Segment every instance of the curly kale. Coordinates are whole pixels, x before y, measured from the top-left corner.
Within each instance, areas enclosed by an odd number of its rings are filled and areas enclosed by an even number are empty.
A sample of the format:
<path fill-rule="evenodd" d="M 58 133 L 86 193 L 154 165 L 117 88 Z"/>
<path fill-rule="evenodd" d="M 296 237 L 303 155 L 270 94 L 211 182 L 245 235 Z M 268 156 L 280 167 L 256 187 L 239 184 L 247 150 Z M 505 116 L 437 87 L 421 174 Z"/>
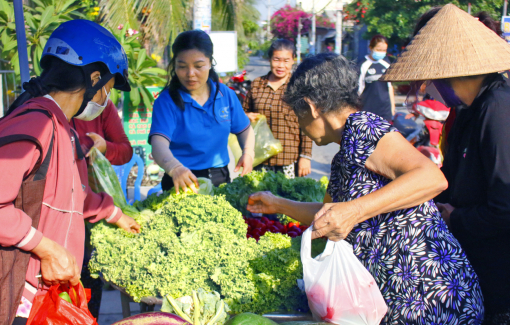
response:
<path fill-rule="evenodd" d="M 259 191 L 269 191 L 275 195 L 300 202 L 322 202 L 326 193 L 328 182 L 327 176 L 318 181 L 310 178 L 300 177 L 293 179 L 289 179 L 282 173 L 278 173 L 262 171 L 255 171 L 243 177 L 238 177 L 228 184 L 223 184 L 215 190 L 215 195 L 224 195 L 229 203 L 244 215 L 248 214 L 246 208 L 248 201 L 248 197 L 252 194 Z M 282 220 L 286 220 L 285 216 Z M 289 221 L 293 220 L 288 218 Z"/>
<path fill-rule="evenodd" d="M 253 239 L 246 239 L 247 226 L 240 213 L 229 204 L 224 196 L 194 195 L 168 195 L 152 201 L 151 205 L 156 208 L 156 212 L 146 209 L 142 211 L 137 219 L 142 224 L 142 232 L 136 236 L 104 222 L 96 223 L 92 230 L 91 241 L 96 250 L 88 266 L 92 272 L 101 273 L 106 280 L 126 289 L 127 293 L 137 301 L 144 297 L 151 296 L 163 297 L 169 295 L 174 298 L 185 296 L 192 290 L 202 289 L 219 292 L 233 313 L 251 312 L 264 313 L 280 310 L 294 310 L 307 307 L 306 297 L 299 290 L 296 284 L 297 280 L 302 278 L 302 266 L 300 260 L 300 238 L 291 238 L 285 235 L 268 233 L 260 238 L 258 243 Z"/>

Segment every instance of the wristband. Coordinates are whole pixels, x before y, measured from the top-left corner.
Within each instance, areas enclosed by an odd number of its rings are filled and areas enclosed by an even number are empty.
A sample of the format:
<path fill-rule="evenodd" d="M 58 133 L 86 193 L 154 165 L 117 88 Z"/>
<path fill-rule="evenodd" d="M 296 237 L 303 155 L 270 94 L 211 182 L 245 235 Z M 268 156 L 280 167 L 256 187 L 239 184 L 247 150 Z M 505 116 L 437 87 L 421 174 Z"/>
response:
<path fill-rule="evenodd" d="M 250 148 L 245 148 L 243 151 L 243 155 L 249 155 L 253 160 L 255 155 L 254 149 Z"/>

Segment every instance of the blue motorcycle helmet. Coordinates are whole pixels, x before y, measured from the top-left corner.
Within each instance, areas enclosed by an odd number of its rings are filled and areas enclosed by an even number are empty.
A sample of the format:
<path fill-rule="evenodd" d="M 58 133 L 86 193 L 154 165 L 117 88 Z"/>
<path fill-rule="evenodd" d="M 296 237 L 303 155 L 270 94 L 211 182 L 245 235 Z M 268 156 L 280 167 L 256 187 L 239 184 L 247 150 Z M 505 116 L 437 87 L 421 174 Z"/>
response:
<path fill-rule="evenodd" d="M 87 82 L 84 100 L 80 109 L 75 116 L 81 114 L 87 104 L 100 89 L 113 77 L 115 78 L 114 88 L 123 91 L 129 92 L 131 89 L 128 80 L 128 59 L 122 46 L 111 32 L 98 24 L 87 20 L 72 20 L 63 23 L 51 34 L 44 48 L 40 63 L 44 70 L 47 66 L 47 58 L 51 56 L 55 57 L 71 65 L 81 67 Z M 93 86 L 89 75 L 95 71 L 88 66 L 93 63 L 102 63 L 107 67 L 109 72 L 105 75 L 102 75 L 100 80 Z"/>

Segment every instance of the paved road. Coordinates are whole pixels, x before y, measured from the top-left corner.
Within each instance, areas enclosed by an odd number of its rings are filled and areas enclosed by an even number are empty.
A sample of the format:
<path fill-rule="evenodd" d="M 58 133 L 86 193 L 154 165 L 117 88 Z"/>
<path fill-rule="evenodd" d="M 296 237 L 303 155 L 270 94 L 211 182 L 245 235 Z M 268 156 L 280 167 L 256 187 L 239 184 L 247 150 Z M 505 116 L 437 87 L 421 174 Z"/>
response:
<path fill-rule="evenodd" d="M 245 68 L 247 72 L 247 79 L 252 80 L 253 80 L 258 77 L 267 74 L 270 70 L 270 68 L 268 60 L 261 57 L 250 57 L 250 60 L 248 64 Z"/>

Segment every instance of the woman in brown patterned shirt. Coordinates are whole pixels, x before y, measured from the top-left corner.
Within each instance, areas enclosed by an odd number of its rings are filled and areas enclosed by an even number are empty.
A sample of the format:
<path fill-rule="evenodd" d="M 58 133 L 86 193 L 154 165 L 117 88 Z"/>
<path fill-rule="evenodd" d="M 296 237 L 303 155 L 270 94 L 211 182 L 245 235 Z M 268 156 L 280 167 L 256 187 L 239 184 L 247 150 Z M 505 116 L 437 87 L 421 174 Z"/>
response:
<path fill-rule="evenodd" d="M 287 87 L 288 80 L 290 79 L 296 51 L 293 42 L 286 40 L 280 39 L 273 42 L 268 52 L 270 60 L 271 71 L 266 75 L 255 79 L 252 84 L 252 88 L 244 100 L 243 107 L 251 121 L 255 121 L 259 113 L 265 115 L 274 136 L 282 142 L 283 152 L 269 159 L 255 168 L 282 172 L 291 177 L 297 176 L 302 177 L 311 173 L 312 141 L 300 131 L 297 117 L 293 111 L 283 100 L 283 96 Z"/>

